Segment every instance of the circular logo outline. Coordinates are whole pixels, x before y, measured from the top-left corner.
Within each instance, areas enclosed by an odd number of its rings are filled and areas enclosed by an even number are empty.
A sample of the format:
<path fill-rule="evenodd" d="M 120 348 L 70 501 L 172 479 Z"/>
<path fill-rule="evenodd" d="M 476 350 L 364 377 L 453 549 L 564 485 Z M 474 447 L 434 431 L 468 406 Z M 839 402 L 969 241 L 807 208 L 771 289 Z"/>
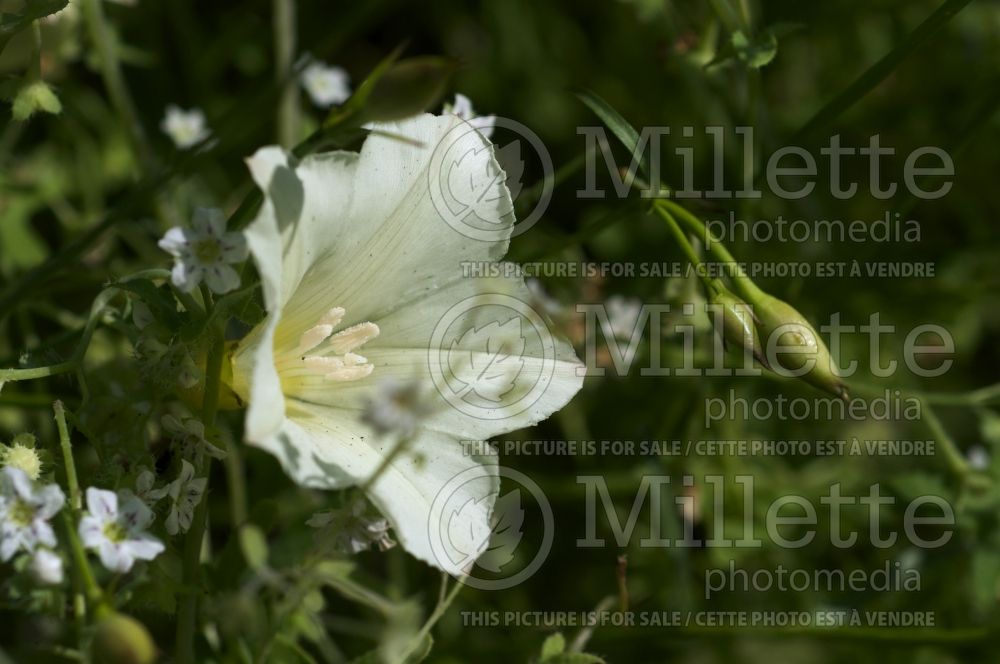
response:
<path fill-rule="evenodd" d="M 542 514 L 543 526 L 542 543 L 532 559 L 528 564 L 510 577 L 497 579 L 481 579 L 472 575 L 471 571 L 483 550 L 461 567 L 470 569 L 470 573 L 454 577 L 461 583 L 479 590 L 506 590 L 523 582 L 535 574 L 549 556 L 554 539 L 554 514 L 551 504 L 538 484 L 522 472 L 497 464 L 497 478 L 512 480 L 528 491 L 537 503 Z M 478 465 L 466 469 L 449 479 L 436 494 L 429 512 L 427 525 L 432 554 L 439 563 L 446 561 L 445 567 L 454 567 L 444 544 L 444 514 L 450 500 L 464 484 L 486 477 L 492 479 L 489 470 L 493 465 Z M 435 529 L 431 526 L 436 520 L 439 527 Z"/>
<path fill-rule="evenodd" d="M 494 421 L 508 419 L 521 414 L 537 402 L 554 379 L 556 363 L 556 341 L 541 315 L 526 303 L 513 296 L 499 293 L 484 293 L 465 298 L 448 309 L 439 320 L 432 332 L 428 346 L 428 369 L 435 388 L 445 401 L 464 414 L 479 419 Z M 541 370 L 531 389 L 512 403 L 498 408 L 488 408 L 469 403 L 453 390 L 442 370 L 441 355 L 452 352 L 443 345 L 445 335 L 450 327 L 464 316 L 478 308 L 487 306 L 498 306 L 511 310 L 531 324 L 542 344 Z M 528 402 L 516 410 L 510 410 L 522 402 Z"/>
<path fill-rule="evenodd" d="M 519 223 L 516 219 L 511 227 L 494 230 L 479 228 L 464 222 L 470 213 L 467 207 L 460 215 L 452 210 L 442 190 L 448 179 L 443 177 L 448 155 L 453 147 L 471 132 L 480 132 L 467 121 L 460 122 L 446 133 L 435 147 L 428 169 L 428 185 L 433 205 L 443 220 L 457 232 L 470 239 L 486 242 L 499 242 L 506 241 L 527 231 L 538 222 L 550 203 L 555 184 L 553 163 L 550 154 L 538 135 L 523 123 L 501 116 L 495 116 L 494 128 L 506 129 L 527 141 L 539 158 L 542 168 L 542 191 L 531 211 Z M 493 149 L 494 160 L 496 157 L 496 146 L 483 136 L 483 141 Z"/>

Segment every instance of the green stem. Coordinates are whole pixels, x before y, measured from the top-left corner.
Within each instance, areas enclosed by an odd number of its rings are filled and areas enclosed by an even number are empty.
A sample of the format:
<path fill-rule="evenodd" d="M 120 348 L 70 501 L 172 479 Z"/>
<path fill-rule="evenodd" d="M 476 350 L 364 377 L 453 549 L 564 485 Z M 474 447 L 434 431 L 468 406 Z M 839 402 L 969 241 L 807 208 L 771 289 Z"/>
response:
<path fill-rule="evenodd" d="M 678 219 L 687 226 L 692 233 L 703 239 L 707 249 L 722 263 L 726 265 L 734 286 L 744 300 L 750 301 L 758 299 L 763 293 L 746 273 L 743 268 L 720 240 L 710 233 L 700 219 L 682 206 L 669 199 L 661 199 L 657 202 L 675 213 Z"/>
<path fill-rule="evenodd" d="M 410 647 L 404 656 L 403 660 L 419 648 L 436 624 L 445 613 L 464 586 L 461 580 L 457 580 L 449 591 L 447 585 L 449 578 L 447 574 L 442 574 L 442 579 L 438 602 L 434 610 L 431 615 L 415 636 Z"/>
<path fill-rule="evenodd" d="M 81 496 L 76 469 L 71 447 L 71 443 L 65 416 L 65 410 L 62 402 L 57 400 L 52 404 L 60 440 L 60 445 L 64 463 L 70 497 L 70 504 L 74 510 L 80 510 L 82 506 Z"/>
<path fill-rule="evenodd" d="M 155 162 L 133 102 L 127 88 L 117 54 L 117 39 L 107 24 L 102 5 L 102 0 L 84 0 L 83 11 L 84 20 L 91 40 L 96 48 L 103 81 L 115 111 L 126 125 L 131 148 L 139 164 L 145 173 L 151 173 L 154 169 Z"/>
<path fill-rule="evenodd" d="M 195 660 L 194 643 L 199 596 L 197 589 L 201 550 L 206 530 L 208 502 L 206 486 L 206 493 L 196 508 L 190 529 L 186 536 L 183 560 L 182 579 L 187 593 L 179 602 L 176 638 L 176 661 L 180 664 L 193 664 Z M 221 329 L 213 331 L 215 338 L 208 354 L 202 416 L 206 430 L 214 426 L 217 413 L 219 391 L 224 353 L 224 337 Z M 198 460 L 198 474 L 208 478 L 211 470 L 211 457 L 201 454 Z M 204 293 L 206 308 L 210 311 L 212 304 L 210 294 Z"/>
<path fill-rule="evenodd" d="M 678 244 L 685 254 L 709 293 L 714 295 L 719 289 L 719 285 L 714 279 L 710 277 L 701 260 L 675 218 L 658 200 L 654 205 L 655 210 L 667 223 Z"/>
<path fill-rule="evenodd" d="M 87 603 L 92 606 L 102 602 L 103 594 L 96 581 L 76 530 L 73 515 L 78 515 L 82 507 L 81 496 L 68 428 L 66 422 L 66 414 L 63 405 L 59 400 L 52 404 L 57 425 L 70 498 L 70 510 L 63 511 L 63 518 L 70 546 L 72 558 L 82 585 L 86 601 L 80 596 L 75 602 L 76 608 L 81 614 L 81 620 L 86 616 Z"/>
<path fill-rule="evenodd" d="M 278 84 L 283 87 L 278 107 L 278 136 L 280 144 L 286 148 L 290 148 L 298 141 L 300 134 L 300 113 L 297 81 L 289 76 L 295 55 L 296 43 L 296 15 L 295 0 L 273 0 L 274 37 L 275 41 L 275 73 Z"/>

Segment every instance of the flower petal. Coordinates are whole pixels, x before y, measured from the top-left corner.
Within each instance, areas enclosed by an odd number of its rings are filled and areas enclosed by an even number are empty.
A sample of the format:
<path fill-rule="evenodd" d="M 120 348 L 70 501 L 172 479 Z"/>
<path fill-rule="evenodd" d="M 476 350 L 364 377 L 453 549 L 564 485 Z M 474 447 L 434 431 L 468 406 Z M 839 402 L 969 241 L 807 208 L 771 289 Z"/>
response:
<path fill-rule="evenodd" d="M 116 518 L 118 511 L 118 497 L 114 492 L 100 489 L 93 487 L 89 487 L 86 491 L 86 500 L 88 512 L 102 522 L 113 520 Z"/>
<path fill-rule="evenodd" d="M 495 468 L 496 458 L 468 455 L 458 440 L 433 432 L 423 432 L 418 434 L 390 464 L 369 491 L 369 498 L 392 523 L 401 545 L 414 556 L 451 574 L 460 574 L 483 548 L 490 535 L 489 517 L 499 484 Z M 291 408 L 295 420 L 288 423 L 289 431 L 297 431 L 284 448 L 283 464 L 297 482 L 310 486 L 331 488 L 348 484 L 361 484 L 373 475 L 397 442 L 364 434 L 347 434 L 350 428 L 360 426 L 344 416 L 341 410 L 296 402 Z M 445 497 L 447 506 L 462 509 L 447 513 L 448 523 L 431 522 L 432 506 L 441 490 L 454 491 Z M 449 487 L 449 481 L 463 473 L 470 473 L 472 478 Z M 322 475 L 292 475 L 291 469 L 321 471 Z M 433 536 L 439 546 L 437 554 L 431 545 Z M 442 528 L 448 528 L 448 534 L 440 534 Z"/>

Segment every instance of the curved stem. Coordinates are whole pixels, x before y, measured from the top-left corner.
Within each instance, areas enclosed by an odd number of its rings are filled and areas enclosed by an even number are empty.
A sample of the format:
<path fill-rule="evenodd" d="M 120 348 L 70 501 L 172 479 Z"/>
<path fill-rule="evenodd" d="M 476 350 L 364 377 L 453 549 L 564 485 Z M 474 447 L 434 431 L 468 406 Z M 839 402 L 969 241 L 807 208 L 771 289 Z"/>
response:
<path fill-rule="evenodd" d="M 667 223 L 678 244 L 690 262 L 709 293 L 714 295 L 719 289 L 719 285 L 710 277 L 701 260 L 675 218 L 658 200 L 654 207 L 658 213 Z"/>
<path fill-rule="evenodd" d="M 657 202 L 673 211 L 682 222 L 697 236 L 703 238 L 707 249 L 729 268 L 729 274 L 735 288 L 743 299 L 749 301 L 755 300 L 765 293 L 755 284 L 721 241 L 709 232 L 701 220 L 682 206 L 669 199 L 661 199 Z"/>

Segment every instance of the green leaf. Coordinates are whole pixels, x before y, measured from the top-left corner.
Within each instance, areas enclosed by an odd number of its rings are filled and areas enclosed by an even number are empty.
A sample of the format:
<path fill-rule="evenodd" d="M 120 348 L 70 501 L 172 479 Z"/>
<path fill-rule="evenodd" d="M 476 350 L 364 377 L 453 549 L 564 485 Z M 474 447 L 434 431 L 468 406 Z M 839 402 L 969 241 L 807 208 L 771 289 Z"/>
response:
<path fill-rule="evenodd" d="M 179 330 L 183 322 L 181 314 L 177 311 L 176 302 L 168 286 L 159 287 L 152 281 L 148 279 L 130 279 L 115 284 L 116 287 L 134 294 L 140 298 L 149 308 L 156 320 L 173 331 Z"/>
<path fill-rule="evenodd" d="M 252 570 L 258 571 L 262 569 L 266 566 L 269 555 L 268 547 L 265 535 L 257 526 L 250 524 L 246 524 L 240 530 L 239 537 L 241 550 L 248 565 Z"/>
<path fill-rule="evenodd" d="M 991 547 L 978 550 L 973 553 L 971 562 L 972 604 L 977 613 L 986 613 L 996 606 L 1000 595 L 998 584 L 1000 580 L 1000 555 Z"/>
<path fill-rule="evenodd" d="M 560 633 L 555 633 L 546 638 L 542 646 L 541 655 L 541 661 L 546 662 L 558 655 L 564 653 L 566 644 L 564 636 Z"/>
<path fill-rule="evenodd" d="M 584 653 L 562 653 L 545 660 L 546 664 L 605 664 L 605 660 L 595 655 Z"/>
<path fill-rule="evenodd" d="M 639 143 L 639 135 L 635 128 L 622 117 L 618 112 L 599 96 L 588 90 L 584 90 L 577 95 L 585 105 L 587 105 L 612 132 L 630 153 L 635 156 Z M 640 168 L 642 173 L 648 177 L 648 168 L 645 160 L 640 160 Z"/>
<path fill-rule="evenodd" d="M 16 34 L 30 26 L 33 21 L 60 11 L 68 5 L 69 0 L 26 0 L 23 8 L 20 12 L 12 13 L 0 13 L 0 53 L 4 50 L 8 43 Z"/>
<path fill-rule="evenodd" d="M 818 111 L 790 140 L 788 144 L 798 144 L 806 138 L 818 134 L 830 126 L 839 116 L 850 108 L 888 77 L 903 60 L 924 44 L 968 4 L 972 0 L 947 0 L 901 42 L 887 54 L 864 72 L 851 84 Z"/>
<path fill-rule="evenodd" d="M 743 31 L 738 31 L 731 36 L 731 43 L 737 58 L 751 68 L 758 69 L 770 63 L 776 57 L 778 44 L 777 39 L 773 32 L 767 31 L 750 38 Z"/>

